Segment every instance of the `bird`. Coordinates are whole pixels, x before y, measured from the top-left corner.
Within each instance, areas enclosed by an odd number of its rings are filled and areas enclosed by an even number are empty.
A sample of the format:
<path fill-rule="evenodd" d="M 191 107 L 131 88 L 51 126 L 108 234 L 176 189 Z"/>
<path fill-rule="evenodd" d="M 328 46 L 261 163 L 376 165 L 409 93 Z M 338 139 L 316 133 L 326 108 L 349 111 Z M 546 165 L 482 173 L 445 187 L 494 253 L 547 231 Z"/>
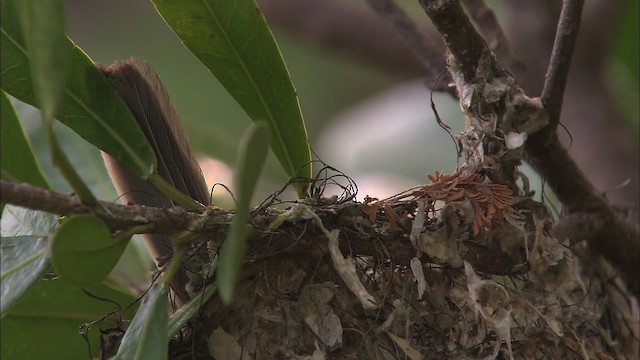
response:
<path fill-rule="evenodd" d="M 205 206 L 210 205 L 210 197 L 203 174 L 190 148 L 187 136 L 177 112 L 170 100 L 168 93 L 157 74 L 148 63 L 134 58 L 126 60 L 118 60 L 107 66 L 96 64 L 98 68 L 105 76 L 112 87 L 130 110 L 153 150 L 157 160 L 157 173 L 177 189 Z M 126 203 L 165 208 L 169 208 L 175 205 L 167 196 L 147 180 L 140 177 L 130 170 L 122 162 L 102 151 L 102 156 L 109 175 L 120 198 Z M 170 236 L 157 234 L 143 234 L 142 239 L 155 260 L 157 266 L 161 266 L 173 253 L 172 242 Z M 185 287 L 189 281 L 186 267 L 181 265 L 173 280 L 171 285 L 177 304 L 184 304 L 191 298 Z"/>

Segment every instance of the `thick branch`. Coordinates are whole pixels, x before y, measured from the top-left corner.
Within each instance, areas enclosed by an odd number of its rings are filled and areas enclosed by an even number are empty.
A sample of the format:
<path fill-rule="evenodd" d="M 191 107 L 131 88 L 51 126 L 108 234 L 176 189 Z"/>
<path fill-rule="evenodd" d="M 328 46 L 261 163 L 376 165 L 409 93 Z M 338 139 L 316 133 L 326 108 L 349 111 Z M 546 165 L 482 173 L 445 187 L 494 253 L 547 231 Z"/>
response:
<path fill-rule="evenodd" d="M 572 57 L 576 42 L 584 0 L 564 0 L 562 9 L 558 23 L 554 44 L 549 64 L 541 97 L 543 104 L 549 115 L 550 123 L 547 132 L 555 131 L 557 125 L 559 121 L 562 105 L 563 97 L 566 85 Z"/>
<path fill-rule="evenodd" d="M 579 168 L 560 141 L 555 133 L 549 134 L 549 138 L 544 138 L 538 132 L 528 139 L 526 146 L 527 160 L 553 190 L 562 204 L 570 211 L 589 211 L 610 207 Z"/>
<path fill-rule="evenodd" d="M 493 51 L 501 65 L 512 73 L 521 86 L 525 80 L 524 65 L 519 59 L 517 59 L 510 48 L 509 43 L 500 24 L 499 24 L 496 16 L 490 7 L 486 4 L 484 0 L 464 0 L 464 3 L 471 16 L 478 26 L 490 48 Z"/>
<path fill-rule="evenodd" d="M 40 188 L 24 183 L 18 183 L 0 180 L 0 186 L 1 202 L 36 210 L 62 215 L 68 215 L 92 213 L 105 222 L 112 231 L 129 229 L 135 226 L 151 223 L 155 224 L 153 233 L 170 234 L 191 228 L 193 223 L 201 219 L 201 215 L 185 211 L 180 207 L 165 209 L 134 205 L 121 205 L 103 201 L 99 201 L 95 209 L 84 206 L 76 196 L 57 193 Z"/>
<path fill-rule="evenodd" d="M 482 55 L 490 52 L 484 40 L 478 33 L 468 18 L 458 0 L 443 0 L 439 1 L 427 0 L 420 0 L 420 3 L 442 36 L 448 48 L 460 66 L 462 72 L 466 82 L 470 83 L 475 78 L 478 65 Z M 491 65 L 492 69 L 495 74 L 501 74 L 502 71 L 493 57 L 491 57 Z"/>
<path fill-rule="evenodd" d="M 634 281 L 638 275 L 638 229 L 614 213 L 605 199 L 600 195 L 578 167 L 559 141 L 555 131 L 562 104 L 562 95 L 564 91 L 572 53 L 580 18 L 581 0 L 566 0 L 564 4 L 553 54 L 543 93 L 543 104 L 552 124 L 532 135 L 526 143 L 527 157 L 534 167 L 547 181 L 568 211 L 587 212 L 602 220 L 602 226 L 586 239 L 594 252 L 603 256 L 628 275 L 627 279 L 637 294 L 638 288 Z M 487 51 L 486 44 L 473 27 L 457 1 L 451 0 L 432 1 L 420 0 L 427 13 L 443 36 L 464 77 L 465 83 L 470 83 L 474 80 L 481 56 Z M 494 74 L 499 74 L 500 65 L 491 58 Z"/>
<path fill-rule="evenodd" d="M 603 217 L 601 213 L 575 213 L 562 218 L 553 228 L 552 233 L 557 239 L 562 240 L 568 239 L 572 245 L 581 241 L 587 241 L 592 252 L 603 255 L 619 269 L 625 272 L 628 277 L 628 284 L 637 296 L 640 285 L 637 280 L 640 276 L 640 267 L 638 266 L 640 250 L 640 243 L 638 239 L 640 235 L 638 227 L 615 214 L 607 214 Z"/>

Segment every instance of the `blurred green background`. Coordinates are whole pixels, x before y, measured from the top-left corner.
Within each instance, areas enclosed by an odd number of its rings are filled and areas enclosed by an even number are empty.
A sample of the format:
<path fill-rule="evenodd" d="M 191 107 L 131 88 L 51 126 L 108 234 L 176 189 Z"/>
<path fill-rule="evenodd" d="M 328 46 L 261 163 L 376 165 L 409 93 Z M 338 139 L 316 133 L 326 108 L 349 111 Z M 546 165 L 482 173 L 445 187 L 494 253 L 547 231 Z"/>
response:
<path fill-rule="evenodd" d="M 447 135 L 436 126 L 428 102 L 429 91 L 418 80 L 407 84 L 405 75 L 392 73 L 338 51 L 313 44 L 275 27 L 274 32 L 298 92 L 312 148 L 325 161 L 343 171 L 365 185 L 359 198 L 365 195 L 378 196 L 400 190 L 408 184 L 417 184 L 426 181 L 425 174 L 440 169 L 449 171 L 455 168 L 455 157 L 450 155 L 454 147 Z M 108 64 L 115 60 L 136 57 L 148 61 L 161 77 L 182 119 L 195 152 L 215 158 L 233 167 L 237 142 L 250 120 L 216 80 L 180 42 L 164 23 L 148 0 L 66 0 L 68 35 L 95 61 Z M 612 47 L 608 71 L 614 80 L 611 91 L 615 94 L 637 134 L 638 40 L 638 1 L 631 0 Z M 279 188 L 287 180 L 274 157 L 270 156 L 256 200 Z M 457 131 L 462 128 L 462 121 L 456 104 L 446 95 L 436 94 L 435 101 L 442 118 Z M 107 192 L 109 184 L 99 165 L 87 160 L 97 151 L 88 146 L 78 156 L 78 162 L 90 167 L 88 176 Z M 219 168 L 206 173 L 208 183 L 221 181 L 230 185 L 229 169 Z M 27 125 L 37 147 L 46 153 L 46 147 L 37 131 L 38 121 L 36 115 Z M 58 189 L 69 190 L 52 170 L 47 156 L 42 157 L 45 169 Z M 401 1 L 417 19 L 425 18 L 424 14 L 415 1 Z M 506 16 L 499 1 L 491 1 L 499 16 Z M 351 6 L 367 7 L 364 0 L 350 2 Z M 366 186 L 370 179 L 367 174 L 379 179 L 370 181 L 384 186 Z M 69 150 L 82 140 L 68 140 Z"/>
<path fill-rule="evenodd" d="M 312 148 L 323 160 L 354 178 L 360 187 L 360 201 L 365 195 L 383 197 L 427 181 L 425 174 L 440 170 L 450 171 L 456 168 L 455 148 L 449 137 L 436 124 L 429 106 L 429 92 L 420 79 L 408 81 L 405 75 L 392 73 L 338 51 L 312 44 L 293 34 L 274 28 L 274 32 L 298 93 Z M 237 143 L 250 120 L 216 80 L 180 42 L 157 14 L 151 3 L 145 0 L 65 0 L 68 34 L 94 61 L 109 64 L 115 60 L 133 57 L 147 60 L 161 77 L 182 119 L 195 153 L 220 160 L 226 164 L 204 172 L 208 183 L 223 182 L 229 186 Z M 628 119 L 629 127 L 638 135 L 638 0 L 631 0 L 611 48 L 607 71 L 612 80 L 611 89 Z M 67 152 L 82 175 L 101 199 L 116 201 L 116 196 L 104 169 L 98 151 L 62 126 L 58 126 L 58 133 Z M 44 170 L 56 190 L 66 192 L 71 191 L 52 166 L 44 136 L 39 129 L 39 116 L 36 110 L 23 104 L 16 105 Z M 259 202 L 284 184 L 287 178 L 271 154 L 253 202 Z M 434 100 L 441 116 L 457 133 L 463 126 L 459 107 L 447 94 L 434 94 Z M 122 261 L 131 265 L 119 267 L 114 275 L 136 284 L 144 280 L 146 272 L 139 264 L 144 252 L 139 250 Z M 425 15 L 414 2 L 401 1 L 412 9 L 416 18 L 424 19 Z M 500 16 L 504 16 L 500 1 L 491 1 Z M 357 0 L 349 5 L 365 7 L 365 0 Z M 220 197 L 218 204 L 230 206 L 228 198 Z M 532 186 L 539 189 L 540 181 L 532 181 Z M 138 267 L 136 271 L 128 271 L 128 266 Z"/>

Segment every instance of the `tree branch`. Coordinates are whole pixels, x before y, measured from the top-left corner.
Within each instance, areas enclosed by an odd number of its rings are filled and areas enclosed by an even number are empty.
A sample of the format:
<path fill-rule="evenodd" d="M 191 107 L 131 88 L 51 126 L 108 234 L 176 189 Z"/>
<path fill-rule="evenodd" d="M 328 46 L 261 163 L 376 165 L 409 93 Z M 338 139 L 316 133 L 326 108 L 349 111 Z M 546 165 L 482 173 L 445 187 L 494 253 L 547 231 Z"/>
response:
<path fill-rule="evenodd" d="M 496 56 L 499 62 L 505 69 L 509 70 L 521 85 L 526 81 L 524 70 L 524 65 L 520 60 L 516 58 L 510 47 L 504 32 L 491 8 L 486 4 L 484 0 L 464 0 L 464 3 L 471 16 L 479 27 L 489 47 Z"/>
<path fill-rule="evenodd" d="M 420 3 L 442 36 L 448 48 L 456 60 L 459 64 L 464 77 L 465 81 L 469 83 L 475 78 L 478 65 L 482 55 L 490 52 L 484 40 L 478 33 L 464 11 L 458 0 L 444 0 L 440 1 L 426 0 L 420 0 Z M 494 74 L 501 74 L 503 71 L 500 67 L 495 59 L 491 55 L 491 68 Z"/>
<path fill-rule="evenodd" d="M 573 49 L 580 20 L 581 0 L 568 0 L 563 3 L 563 8 L 553 53 L 543 92 L 543 104 L 552 124 L 531 135 L 525 144 L 526 155 L 533 166 L 549 184 L 565 207 L 570 212 L 580 211 L 589 213 L 603 223 L 591 236 L 586 238 L 592 251 L 603 256 L 627 275 L 627 279 L 637 295 L 639 288 L 637 283 L 638 269 L 638 228 L 618 216 L 577 166 L 559 140 L 555 131 L 562 104 L 562 95 L 564 91 Z M 467 84 L 475 81 L 479 63 L 484 52 L 488 51 L 486 43 L 474 29 L 458 2 L 454 0 L 443 0 L 439 1 L 419 0 L 423 7 L 442 35 L 461 71 Z M 496 76 L 500 71 L 500 66 L 492 56 L 490 66 Z M 467 114 L 482 118 L 481 114 Z"/>
<path fill-rule="evenodd" d="M 550 124 L 545 132 L 555 132 L 560 116 L 564 93 L 571 64 L 572 57 L 580 25 L 581 16 L 584 0 L 564 0 L 562 9 L 558 23 L 554 44 L 549 64 L 541 97 L 543 104 L 549 115 L 550 120 Z"/>
<path fill-rule="evenodd" d="M 0 191 L 2 202 L 18 206 L 60 215 L 71 215 L 92 213 L 105 222 L 112 231 L 126 230 L 135 226 L 152 223 L 156 225 L 152 233 L 165 234 L 172 234 L 182 230 L 190 229 L 194 224 L 201 219 L 202 215 L 186 211 L 180 207 L 175 207 L 166 209 L 135 205 L 121 205 L 103 201 L 99 201 L 94 209 L 83 205 L 75 195 L 66 195 L 36 187 L 26 183 L 19 183 L 0 180 Z"/>
<path fill-rule="evenodd" d="M 549 116 L 549 125 L 538 133 L 532 135 L 526 143 L 527 159 L 531 164 L 549 184 L 557 195 L 560 201 L 571 211 L 590 211 L 595 210 L 606 211 L 610 218 L 613 213 L 609 206 L 595 188 L 578 167 L 558 139 L 556 132 L 562 105 L 562 100 L 578 31 L 583 0 L 567 0 L 563 2 L 563 7 L 558 24 L 556 37 L 542 94 L 542 102 Z"/>

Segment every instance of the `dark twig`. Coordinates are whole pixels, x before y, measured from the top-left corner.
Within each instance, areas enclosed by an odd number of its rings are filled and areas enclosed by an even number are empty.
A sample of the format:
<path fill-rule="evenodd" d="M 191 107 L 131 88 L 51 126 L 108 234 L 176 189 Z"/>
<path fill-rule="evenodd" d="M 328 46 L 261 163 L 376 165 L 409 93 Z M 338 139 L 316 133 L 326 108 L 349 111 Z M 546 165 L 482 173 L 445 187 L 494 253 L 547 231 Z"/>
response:
<path fill-rule="evenodd" d="M 563 97 L 566 85 L 572 57 L 580 25 L 581 16 L 584 0 L 564 0 L 562 9 L 558 23 L 554 44 L 549 64 L 546 75 L 541 97 L 544 106 L 549 116 L 550 123 L 546 130 L 555 132 L 560 116 L 562 105 Z"/>
<path fill-rule="evenodd" d="M 419 31 L 415 23 L 407 15 L 402 8 L 397 5 L 394 0 L 367 0 L 372 9 L 381 17 L 393 26 L 402 41 L 404 42 L 420 61 L 429 74 L 429 78 L 436 79 L 444 69 L 442 61 L 434 62 L 434 49 L 437 49 L 440 57 L 442 53 L 440 44 L 436 43 L 433 39 L 427 37 Z"/>
<path fill-rule="evenodd" d="M 486 4 L 484 0 L 464 0 L 464 4 L 475 22 L 478 26 L 483 36 L 489 47 L 496 56 L 501 65 L 511 73 L 521 85 L 525 81 L 524 66 L 522 62 L 513 54 L 503 30 L 491 8 Z"/>
<path fill-rule="evenodd" d="M 189 229 L 193 223 L 200 219 L 201 215 L 188 212 L 179 207 L 165 209 L 135 205 L 121 205 L 102 201 L 98 201 L 96 208 L 89 208 L 83 205 L 76 196 L 63 194 L 43 189 L 24 183 L 18 183 L 0 180 L 0 191 L 2 202 L 36 210 L 62 215 L 68 215 L 93 213 L 106 223 L 112 231 L 129 229 L 135 226 L 151 223 L 155 224 L 153 232 L 163 234 L 171 234 L 181 230 Z"/>
<path fill-rule="evenodd" d="M 562 100 L 579 27 L 583 0 L 565 0 L 558 23 L 555 41 L 542 94 L 542 102 L 549 116 L 549 125 L 541 131 L 531 136 L 526 144 L 527 158 L 534 168 L 545 178 L 556 193 L 563 204 L 571 211 L 579 210 L 583 211 L 608 208 L 608 204 L 597 192 L 595 188 L 578 167 L 559 141 L 556 132 L 562 105 Z"/>

